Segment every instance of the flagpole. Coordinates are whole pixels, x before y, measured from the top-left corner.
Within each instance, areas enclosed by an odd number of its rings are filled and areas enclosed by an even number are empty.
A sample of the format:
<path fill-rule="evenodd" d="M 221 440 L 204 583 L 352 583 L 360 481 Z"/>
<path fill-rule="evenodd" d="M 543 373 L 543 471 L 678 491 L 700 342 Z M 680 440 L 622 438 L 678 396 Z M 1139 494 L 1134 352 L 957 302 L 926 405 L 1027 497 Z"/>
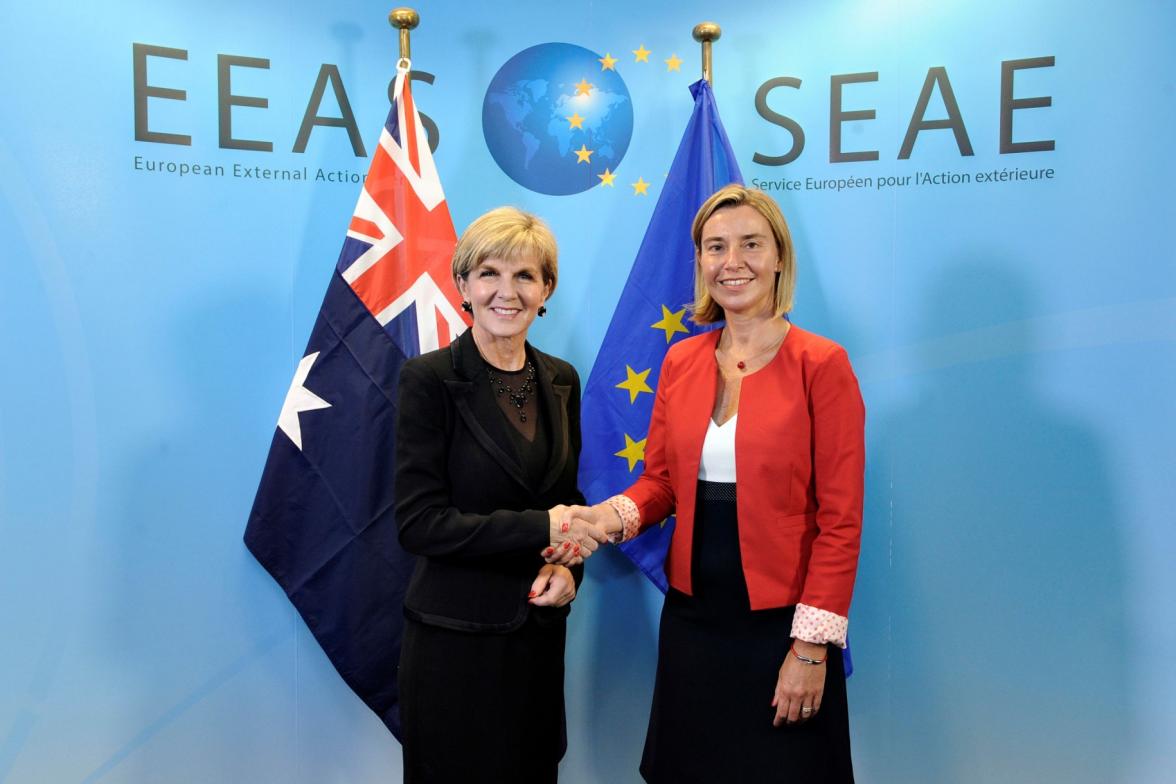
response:
<path fill-rule="evenodd" d="M 713 74 L 712 43 L 721 37 L 721 27 L 715 22 L 701 22 L 693 28 L 693 38 L 701 44 L 702 58 L 702 77 L 713 87 Z"/>
<path fill-rule="evenodd" d="M 399 56 L 401 61 L 411 61 L 410 31 L 418 26 L 420 19 L 418 12 L 414 9 L 406 7 L 399 7 L 392 10 L 388 17 L 390 25 L 399 30 Z"/>

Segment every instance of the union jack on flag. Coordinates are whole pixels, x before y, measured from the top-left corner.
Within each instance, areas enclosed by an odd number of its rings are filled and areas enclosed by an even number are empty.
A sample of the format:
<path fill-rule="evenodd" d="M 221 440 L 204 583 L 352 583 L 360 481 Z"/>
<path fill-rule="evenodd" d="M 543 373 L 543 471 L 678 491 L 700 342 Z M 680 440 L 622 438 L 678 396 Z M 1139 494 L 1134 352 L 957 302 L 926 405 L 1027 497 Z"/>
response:
<path fill-rule="evenodd" d="M 338 271 L 368 309 L 409 357 L 445 346 L 468 326 L 457 306 L 461 299 L 451 281 L 450 264 L 456 236 L 436 169 L 411 93 L 405 69 L 397 74 L 394 101 L 349 227 L 338 264 Z M 398 317 L 415 305 L 415 319 L 398 321 Z"/>
<path fill-rule="evenodd" d="M 407 62 L 402 62 L 396 77 L 393 102 L 311 336 L 285 399 L 245 534 L 246 546 L 282 587 L 347 684 L 399 736 L 397 673 L 402 627 L 402 600 L 415 561 L 399 547 L 393 509 L 394 447 L 398 374 L 406 358 L 446 345 L 467 327 L 449 271 L 456 235 L 421 121 L 411 96 Z"/>

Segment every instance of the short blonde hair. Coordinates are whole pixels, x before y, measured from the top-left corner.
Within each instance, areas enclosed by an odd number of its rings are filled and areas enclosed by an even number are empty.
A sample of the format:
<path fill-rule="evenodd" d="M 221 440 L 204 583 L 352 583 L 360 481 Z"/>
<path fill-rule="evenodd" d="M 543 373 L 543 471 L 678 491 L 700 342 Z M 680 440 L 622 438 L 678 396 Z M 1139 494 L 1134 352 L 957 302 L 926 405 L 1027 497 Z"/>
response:
<path fill-rule="evenodd" d="M 489 211 L 474 220 L 466 229 L 457 243 L 452 258 L 452 273 L 455 278 L 465 278 L 482 262 L 491 258 L 506 260 L 533 258 L 537 260 L 545 283 L 550 285 L 549 295 L 554 292 L 558 277 L 558 252 L 555 237 L 547 225 L 537 216 L 514 207 L 504 206 Z"/>
<path fill-rule="evenodd" d="M 695 248 L 695 299 L 691 307 L 693 321 L 699 324 L 711 324 L 725 319 L 723 310 L 710 295 L 701 268 L 701 244 L 703 228 L 708 220 L 721 209 L 743 206 L 750 206 L 762 215 L 770 226 L 778 250 L 780 270 L 776 277 L 774 292 L 774 313 L 778 318 L 792 310 L 796 279 L 795 251 L 788 225 L 776 202 L 762 191 L 734 183 L 717 191 L 702 204 L 693 221 L 692 236 Z"/>

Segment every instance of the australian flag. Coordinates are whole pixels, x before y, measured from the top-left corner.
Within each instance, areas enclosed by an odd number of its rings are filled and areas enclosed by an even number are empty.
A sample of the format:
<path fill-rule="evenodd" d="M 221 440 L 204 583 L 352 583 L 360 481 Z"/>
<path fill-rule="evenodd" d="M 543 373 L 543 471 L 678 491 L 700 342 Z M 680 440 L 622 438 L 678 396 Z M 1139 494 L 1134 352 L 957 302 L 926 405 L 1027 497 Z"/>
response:
<path fill-rule="evenodd" d="M 701 204 L 719 188 L 742 179 L 733 151 L 719 118 L 710 84 L 703 79 L 690 86 L 696 104 L 592 370 L 583 396 L 583 446 L 579 483 L 589 502 L 594 504 L 629 487 L 642 470 L 647 431 L 661 365 L 671 343 L 701 330 L 690 322 L 686 305 L 694 300 L 694 248 L 690 232 L 693 219 Z M 663 566 L 673 528 L 672 518 L 620 547 L 663 592 L 668 588 Z"/>
<path fill-rule="evenodd" d="M 402 630 L 402 600 L 414 562 L 399 546 L 393 509 L 394 448 L 398 373 L 405 359 L 448 344 L 466 328 L 449 270 L 456 235 L 422 124 L 412 101 L 406 65 L 397 72 L 393 101 L 315 325 L 284 402 L 245 534 L 245 544 L 285 591 L 344 680 L 399 738 L 397 673 Z"/>

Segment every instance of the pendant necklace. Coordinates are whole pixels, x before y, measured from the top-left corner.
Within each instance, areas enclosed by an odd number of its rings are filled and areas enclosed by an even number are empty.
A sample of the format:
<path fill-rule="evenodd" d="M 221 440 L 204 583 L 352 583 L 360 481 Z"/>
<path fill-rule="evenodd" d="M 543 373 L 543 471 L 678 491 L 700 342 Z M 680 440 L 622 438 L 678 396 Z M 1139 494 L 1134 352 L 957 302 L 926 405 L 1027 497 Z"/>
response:
<path fill-rule="evenodd" d="M 779 348 L 787 334 L 787 329 L 784 334 L 767 347 L 751 355 L 745 357 L 736 361 L 735 366 L 739 371 L 746 371 L 748 361 L 754 360 L 770 351 L 774 351 Z M 724 354 L 728 354 L 730 349 L 718 349 Z"/>
<path fill-rule="evenodd" d="M 505 394 L 518 411 L 521 422 L 527 422 L 527 416 L 524 407 L 535 390 L 536 371 L 532 362 L 529 359 L 526 363 L 526 374 L 522 385 L 516 390 L 511 388 L 492 366 L 487 363 L 487 373 L 492 387 L 495 391 L 496 395 L 500 397 Z"/>

